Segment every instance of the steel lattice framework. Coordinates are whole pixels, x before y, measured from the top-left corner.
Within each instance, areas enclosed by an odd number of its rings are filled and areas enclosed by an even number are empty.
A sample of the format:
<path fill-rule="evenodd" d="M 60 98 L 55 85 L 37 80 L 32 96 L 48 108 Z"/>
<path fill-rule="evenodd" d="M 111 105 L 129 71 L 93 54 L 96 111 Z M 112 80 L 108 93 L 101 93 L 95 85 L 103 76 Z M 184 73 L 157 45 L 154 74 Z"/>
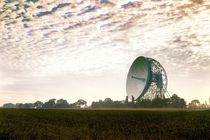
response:
<path fill-rule="evenodd" d="M 158 97 L 164 99 L 162 98 L 170 97 L 169 92 L 168 94 L 167 89 L 168 81 L 166 72 L 162 65 L 157 61 L 151 58 L 140 56 L 134 61 L 130 68 L 127 78 L 126 88 L 128 97 L 131 99 L 135 98 L 135 100 L 148 99 L 152 99 Z"/>
<path fill-rule="evenodd" d="M 169 97 L 171 97 L 170 96 L 167 90 L 168 82 L 168 80 L 167 75 L 165 70 L 159 62 L 151 58 L 145 58 L 149 61 L 150 71 L 150 75 L 151 75 L 149 83 L 150 83 L 149 87 L 147 91 L 143 97 L 141 98 L 146 99 L 152 99 L 156 97 L 162 98 Z"/>

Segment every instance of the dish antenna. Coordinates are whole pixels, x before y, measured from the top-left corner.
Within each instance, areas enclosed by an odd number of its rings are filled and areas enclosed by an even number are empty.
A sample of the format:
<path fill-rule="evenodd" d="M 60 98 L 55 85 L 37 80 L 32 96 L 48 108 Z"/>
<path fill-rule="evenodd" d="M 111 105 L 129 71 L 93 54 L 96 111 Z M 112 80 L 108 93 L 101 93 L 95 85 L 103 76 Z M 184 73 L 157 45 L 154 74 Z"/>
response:
<path fill-rule="evenodd" d="M 162 66 L 159 62 L 151 58 L 141 56 L 137 58 L 136 58 L 132 65 L 131 66 L 127 76 L 126 87 L 127 94 L 128 98 L 134 100 L 132 99 L 139 100 L 145 98 L 152 99 L 156 97 L 165 98 L 165 96 L 171 97 L 167 91 L 167 85 L 168 83 L 167 76 L 166 72 Z"/>

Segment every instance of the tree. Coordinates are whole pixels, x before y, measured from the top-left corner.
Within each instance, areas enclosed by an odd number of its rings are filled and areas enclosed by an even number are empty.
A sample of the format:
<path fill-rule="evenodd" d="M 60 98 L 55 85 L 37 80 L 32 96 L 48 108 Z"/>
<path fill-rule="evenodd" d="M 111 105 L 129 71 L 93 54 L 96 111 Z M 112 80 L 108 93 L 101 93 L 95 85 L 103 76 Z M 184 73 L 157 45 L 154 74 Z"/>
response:
<path fill-rule="evenodd" d="M 73 104 L 75 104 L 77 108 L 81 108 L 83 106 L 87 107 L 85 106 L 87 106 L 87 102 L 85 100 L 81 99 L 78 100 L 78 101 Z"/>
<path fill-rule="evenodd" d="M 14 104 L 10 103 L 5 103 L 7 104 L 3 104 L 3 108 L 16 108 L 16 106 Z"/>
<path fill-rule="evenodd" d="M 152 107 L 159 107 L 157 108 L 161 107 L 165 107 L 166 105 L 163 99 L 162 99 L 158 97 L 157 97 L 153 99 L 152 102 Z"/>
<path fill-rule="evenodd" d="M 152 100 L 148 99 L 143 99 L 141 100 L 137 100 L 136 104 L 138 104 L 135 106 L 140 107 L 152 107 Z M 131 107 L 132 107 L 132 106 L 131 105 Z"/>
<path fill-rule="evenodd" d="M 113 102 L 111 98 L 105 98 L 104 101 L 106 103 L 112 103 Z"/>
<path fill-rule="evenodd" d="M 49 101 L 44 103 L 43 106 L 43 108 L 55 108 L 56 103 L 55 105 L 55 103 L 56 99 L 50 99 Z"/>
<path fill-rule="evenodd" d="M 16 108 L 24 108 L 24 104 L 22 103 L 16 103 L 15 107 L 16 105 Z"/>
<path fill-rule="evenodd" d="M 23 103 L 23 108 L 34 108 L 34 104 L 32 103 L 25 103 L 24 105 Z"/>
<path fill-rule="evenodd" d="M 200 101 L 196 99 L 192 100 L 189 104 L 189 108 L 199 108 L 200 106 Z"/>
<path fill-rule="evenodd" d="M 114 101 L 110 98 L 105 98 L 104 101 L 100 100 L 97 102 L 92 102 L 91 107 L 94 108 L 120 108 L 127 107 L 125 106 L 129 103 L 126 104 L 125 102 L 121 101 Z"/>
<path fill-rule="evenodd" d="M 36 101 L 34 104 L 34 107 L 37 108 L 42 108 L 43 104 L 44 103 L 40 101 Z"/>
<path fill-rule="evenodd" d="M 174 93 L 170 99 L 169 107 L 179 108 L 183 108 L 186 107 L 186 101 L 182 98 L 181 98 L 177 95 L 175 94 Z"/>
<path fill-rule="evenodd" d="M 68 108 L 69 107 L 69 103 L 66 101 L 68 100 L 60 99 L 58 100 L 57 101 L 55 107 L 58 108 Z"/>

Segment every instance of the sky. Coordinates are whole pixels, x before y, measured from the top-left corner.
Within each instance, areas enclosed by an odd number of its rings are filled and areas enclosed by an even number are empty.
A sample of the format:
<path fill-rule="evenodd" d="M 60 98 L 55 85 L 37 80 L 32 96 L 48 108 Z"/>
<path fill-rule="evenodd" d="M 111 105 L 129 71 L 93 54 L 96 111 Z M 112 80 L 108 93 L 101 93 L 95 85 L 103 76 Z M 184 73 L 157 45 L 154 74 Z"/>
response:
<path fill-rule="evenodd" d="M 26 0 L 12 1 L 9 2 L 5 0 L 0 2 L 0 105 L 10 102 L 14 103 L 23 102 L 33 102 L 40 100 L 44 102 L 52 98 L 58 99 L 62 98 L 66 99 L 71 103 L 84 98 L 88 103 L 109 97 L 115 100 L 124 100 L 126 96 L 126 79 L 128 71 L 133 61 L 139 56 L 150 57 L 160 62 L 167 72 L 168 80 L 168 92 L 171 94 L 177 94 L 188 102 L 194 99 L 198 99 L 202 102 L 208 101 L 210 97 L 210 86 L 208 81 L 210 81 L 210 19 L 208 18 L 210 14 L 210 2 L 207 0 L 200 3 L 196 3 L 189 0 L 167 0 L 153 1 L 147 0 L 143 2 L 139 0 L 103 0 L 99 1 L 81 0 L 40 0 L 36 2 L 27 2 Z"/>

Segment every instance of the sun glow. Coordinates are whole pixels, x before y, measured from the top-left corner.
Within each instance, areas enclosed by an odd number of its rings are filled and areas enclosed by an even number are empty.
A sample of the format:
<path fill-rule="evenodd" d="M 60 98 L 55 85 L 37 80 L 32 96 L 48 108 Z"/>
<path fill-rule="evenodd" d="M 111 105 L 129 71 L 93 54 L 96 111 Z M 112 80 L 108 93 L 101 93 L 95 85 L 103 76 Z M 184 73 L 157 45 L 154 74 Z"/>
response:
<path fill-rule="evenodd" d="M 68 98 L 86 98 L 90 101 L 109 96 L 116 99 L 124 99 L 125 93 L 125 78 L 131 63 L 136 57 L 141 55 L 153 58 L 159 61 L 166 70 L 169 78 L 169 86 L 168 90 L 178 94 L 189 100 L 193 98 L 199 98 L 202 93 L 202 100 L 208 96 L 209 88 L 206 81 L 210 81 L 210 50 L 209 46 L 210 40 L 210 23 L 209 16 L 210 12 L 209 8 L 210 2 L 204 0 L 203 4 L 198 4 L 188 0 L 180 1 L 138 1 L 129 0 L 121 1 L 117 0 L 109 1 L 104 0 L 98 1 L 48 1 L 40 1 L 36 2 L 19 1 L 9 2 L 0 2 L 0 76 L 0 96 L 6 100 L 8 96 L 14 97 L 14 102 L 27 92 L 30 99 L 35 98 L 39 95 L 43 95 L 42 99 L 54 96 L 64 96 Z M 200 79 L 202 77 L 205 87 L 197 83 Z M 179 79 L 184 81 L 181 85 Z M 203 92 L 198 95 L 198 90 Z M 90 84 L 92 79 L 94 84 Z M 182 87 L 186 83 L 186 87 Z"/>

